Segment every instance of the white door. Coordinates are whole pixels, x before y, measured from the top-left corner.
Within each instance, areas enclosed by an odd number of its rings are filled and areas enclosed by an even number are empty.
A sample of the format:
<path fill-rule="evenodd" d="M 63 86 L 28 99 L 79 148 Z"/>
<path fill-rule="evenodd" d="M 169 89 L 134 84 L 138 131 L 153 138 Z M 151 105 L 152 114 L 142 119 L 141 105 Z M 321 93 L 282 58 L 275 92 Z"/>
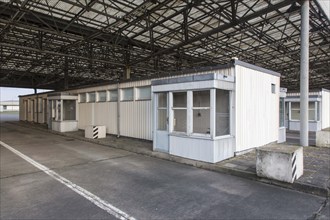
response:
<path fill-rule="evenodd" d="M 155 108 L 154 108 L 156 112 L 155 123 L 154 123 L 156 127 L 155 126 L 154 149 L 156 150 L 164 152 L 169 152 L 169 136 L 168 127 L 169 129 L 168 122 L 168 93 L 164 92 L 162 93 L 156 93 L 154 94 L 155 100 Z"/>

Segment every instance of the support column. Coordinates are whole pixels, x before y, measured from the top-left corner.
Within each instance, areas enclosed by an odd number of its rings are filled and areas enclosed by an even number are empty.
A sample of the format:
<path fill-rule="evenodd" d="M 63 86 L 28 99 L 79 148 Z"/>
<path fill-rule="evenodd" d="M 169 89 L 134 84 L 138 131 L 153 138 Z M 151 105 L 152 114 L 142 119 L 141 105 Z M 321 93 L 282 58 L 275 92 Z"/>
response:
<path fill-rule="evenodd" d="M 127 80 L 131 78 L 131 67 L 128 65 L 126 65 L 124 71 L 124 79 Z"/>
<path fill-rule="evenodd" d="M 308 139 L 309 141 L 308 132 L 308 110 L 309 76 L 309 0 L 303 0 L 301 7 L 301 52 L 300 57 L 301 55 L 300 62 L 300 145 L 304 146 L 308 146 Z"/>
<path fill-rule="evenodd" d="M 69 58 L 65 57 L 65 61 L 64 72 L 64 88 L 65 90 L 68 89 L 68 59 Z"/>

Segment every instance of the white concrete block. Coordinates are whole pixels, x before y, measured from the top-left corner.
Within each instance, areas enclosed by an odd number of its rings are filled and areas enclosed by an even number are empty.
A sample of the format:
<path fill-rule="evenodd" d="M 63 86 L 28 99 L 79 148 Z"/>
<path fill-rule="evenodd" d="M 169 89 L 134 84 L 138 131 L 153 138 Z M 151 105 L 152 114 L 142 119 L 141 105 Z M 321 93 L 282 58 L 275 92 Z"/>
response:
<path fill-rule="evenodd" d="M 321 147 L 330 147 L 330 128 L 326 129 L 319 131 L 316 132 L 316 146 Z"/>
<path fill-rule="evenodd" d="M 257 148 L 256 169 L 258 176 L 281 181 L 286 182 L 292 183 L 301 176 L 303 175 L 303 148 L 301 147 L 289 145 L 279 144 L 271 144 L 264 147 Z"/>
<path fill-rule="evenodd" d="M 97 139 L 101 138 L 105 138 L 106 136 L 106 126 L 99 125 L 95 126 L 91 125 L 89 126 L 87 126 L 85 130 L 85 138 Z"/>

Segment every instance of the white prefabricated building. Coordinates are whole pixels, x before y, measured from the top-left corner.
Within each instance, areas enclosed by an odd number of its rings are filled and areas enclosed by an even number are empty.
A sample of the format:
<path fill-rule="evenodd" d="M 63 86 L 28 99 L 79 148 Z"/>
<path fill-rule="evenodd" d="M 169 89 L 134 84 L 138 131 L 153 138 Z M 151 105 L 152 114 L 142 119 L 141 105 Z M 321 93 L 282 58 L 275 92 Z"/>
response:
<path fill-rule="evenodd" d="M 232 157 L 236 154 L 243 153 L 251 149 L 273 142 L 283 142 L 283 125 L 280 129 L 280 118 L 284 120 L 280 113 L 280 74 L 276 72 L 262 68 L 234 59 L 230 64 L 199 69 L 161 78 L 94 86 L 57 92 L 52 92 L 20 96 L 20 119 L 40 123 L 47 123 L 49 128 L 61 132 L 78 130 L 93 125 L 104 125 L 108 134 L 149 140 L 153 140 L 153 150 L 160 151 L 186 158 L 213 163 Z"/>
<path fill-rule="evenodd" d="M 319 131 L 326 128 L 330 127 L 330 90 L 325 89 L 321 89 L 318 91 L 314 91 L 309 93 L 309 108 L 308 113 L 309 121 L 309 131 Z M 285 100 L 286 110 L 285 121 L 285 125 L 288 130 L 300 131 L 300 93 L 287 93 Z"/>

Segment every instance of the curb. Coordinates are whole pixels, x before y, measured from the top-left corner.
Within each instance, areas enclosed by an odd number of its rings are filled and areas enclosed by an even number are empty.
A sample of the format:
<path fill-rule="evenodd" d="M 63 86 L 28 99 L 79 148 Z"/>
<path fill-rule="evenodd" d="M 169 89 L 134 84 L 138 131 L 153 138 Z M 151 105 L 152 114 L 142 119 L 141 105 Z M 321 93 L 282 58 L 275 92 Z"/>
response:
<path fill-rule="evenodd" d="M 136 149 L 121 147 L 111 144 L 106 144 L 96 139 L 89 139 L 55 131 L 51 130 L 47 130 L 36 126 L 33 126 L 34 129 L 50 133 L 83 141 L 100 145 L 113 148 L 127 151 L 142 155 L 160 159 L 177 163 L 188 165 L 207 170 L 231 175 L 251 180 L 257 181 L 262 183 L 276 186 L 293 190 L 311 194 L 324 197 L 330 197 L 330 189 L 326 187 L 324 188 L 317 186 L 308 184 L 304 184 L 299 182 L 294 182 L 293 184 L 282 182 L 275 180 L 267 179 L 259 177 L 255 173 L 229 168 L 222 166 L 217 166 L 213 164 L 199 161 L 193 160 L 171 155 L 166 153 L 154 151 L 147 151 L 143 149 L 137 148 Z M 28 124 L 7 122 L 7 123 L 18 126 L 31 128 Z"/>

